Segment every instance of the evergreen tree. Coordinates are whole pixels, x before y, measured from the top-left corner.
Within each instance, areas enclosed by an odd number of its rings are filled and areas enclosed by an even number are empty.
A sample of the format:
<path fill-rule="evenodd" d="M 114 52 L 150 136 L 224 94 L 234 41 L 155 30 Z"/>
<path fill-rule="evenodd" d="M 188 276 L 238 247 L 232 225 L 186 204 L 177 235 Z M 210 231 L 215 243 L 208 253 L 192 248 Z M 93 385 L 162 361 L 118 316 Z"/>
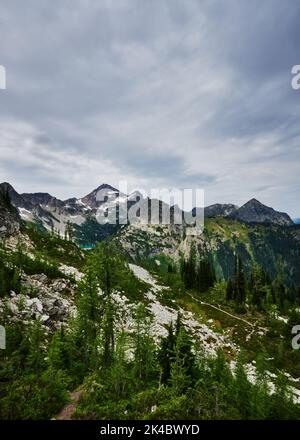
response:
<path fill-rule="evenodd" d="M 267 419 L 270 411 L 270 400 L 269 395 L 270 391 L 268 385 L 267 365 L 266 358 L 267 354 L 264 350 L 263 352 L 257 354 L 256 363 L 256 382 L 253 388 L 251 395 L 251 401 L 249 402 L 251 406 L 251 418 L 260 419 Z"/>
<path fill-rule="evenodd" d="M 69 220 L 66 225 L 65 232 L 65 239 L 71 241 L 73 240 L 74 236 L 74 231 L 73 226 Z"/>
<path fill-rule="evenodd" d="M 283 284 L 284 283 L 278 282 L 275 285 L 275 293 L 276 301 L 280 309 L 283 310 L 284 306 L 284 302 L 286 297 L 286 290 Z"/>
<path fill-rule="evenodd" d="M 232 280 L 233 279 L 229 279 L 226 288 L 226 301 L 230 301 L 234 299 L 235 294 L 234 287 Z"/>
<path fill-rule="evenodd" d="M 231 388 L 232 376 L 230 370 L 225 358 L 223 350 L 220 348 L 217 352 L 217 356 L 213 363 L 212 370 L 212 376 L 215 381 L 225 386 L 229 390 L 230 386 Z"/>
<path fill-rule="evenodd" d="M 245 303 L 246 299 L 246 282 L 242 261 L 240 257 L 236 256 L 235 259 L 235 271 L 234 276 L 233 287 L 232 291 L 234 300 L 239 304 L 242 305 Z"/>
<path fill-rule="evenodd" d="M 112 301 L 109 297 L 105 305 L 103 323 L 103 365 L 106 367 L 110 366 L 113 360 L 114 353 L 115 347 L 115 337 L 114 324 L 115 320 L 116 308 Z"/>
<path fill-rule="evenodd" d="M 71 365 L 71 356 L 69 336 L 67 336 L 65 330 L 62 325 L 61 328 L 56 331 L 53 335 L 50 343 L 48 349 L 47 362 L 50 368 L 57 370 L 68 370 Z"/>
<path fill-rule="evenodd" d="M 113 363 L 111 366 L 109 374 L 109 378 L 114 397 L 117 400 L 121 398 L 125 398 L 130 390 L 130 366 L 128 361 L 126 352 L 129 350 L 128 337 L 124 331 L 121 331 L 117 338 L 116 347 L 114 355 Z M 105 370 L 105 374 L 107 374 L 107 370 Z"/>
<path fill-rule="evenodd" d="M 156 368 L 154 353 L 154 343 L 150 331 L 153 318 L 149 314 L 144 304 L 140 303 L 137 306 L 135 310 L 134 321 L 133 346 L 134 354 L 134 373 L 138 380 L 149 380 L 152 376 Z"/>
<path fill-rule="evenodd" d="M 176 321 L 175 326 L 175 339 L 177 339 L 180 330 L 183 325 L 182 323 L 181 314 L 182 313 L 178 312 Z"/>
<path fill-rule="evenodd" d="M 263 305 L 266 305 L 270 302 L 272 302 L 272 298 L 271 283 L 269 278 L 266 272 L 261 267 L 256 264 L 254 264 L 251 275 L 250 284 L 249 286 L 252 296 L 251 300 L 252 304 L 261 309 Z"/>
<path fill-rule="evenodd" d="M 236 405 L 240 412 L 242 420 L 249 418 L 250 412 L 250 408 L 249 403 L 251 399 L 251 385 L 248 380 L 246 371 L 244 366 L 245 362 L 244 354 L 241 351 L 238 356 L 237 362 L 235 370 L 235 387 L 234 385 L 235 401 Z"/>
<path fill-rule="evenodd" d="M 206 292 L 209 288 L 214 286 L 215 280 L 216 280 L 213 268 L 208 259 L 204 259 L 200 260 L 197 276 L 197 288 L 199 292 Z"/>
<path fill-rule="evenodd" d="M 192 243 L 189 255 L 189 257 L 187 260 L 183 259 L 181 269 L 183 282 L 184 281 L 185 288 L 190 289 L 195 288 L 197 285 L 196 261 L 196 250 L 195 245 L 196 244 Z"/>
<path fill-rule="evenodd" d="M 45 338 L 45 334 L 44 330 L 40 321 L 38 320 L 30 329 L 28 333 L 28 347 L 29 347 L 27 356 L 26 361 L 26 367 L 30 370 L 36 375 L 40 375 L 42 371 L 45 364 L 44 358 L 45 358 L 44 348 L 43 347 Z"/>
<path fill-rule="evenodd" d="M 192 380 L 192 370 L 194 362 L 194 357 L 190 350 L 192 345 L 189 337 L 183 326 L 181 326 L 176 341 L 171 367 L 171 374 L 170 381 L 172 389 L 175 395 L 180 395 L 186 391 L 187 387 L 191 384 Z"/>
<path fill-rule="evenodd" d="M 282 420 L 286 419 L 293 418 L 294 406 L 290 395 L 288 391 L 288 386 L 287 379 L 283 373 L 279 372 L 276 379 L 275 386 L 275 392 L 272 398 L 272 404 L 270 417 L 271 419 Z"/>
<path fill-rule="evenodd" d="M 161 383 L 167 383 L 170 378 L 171 370 L 171 361 L 174 355 L 174 349 L 176 340 L 174 332 L 172 322 L 168 327 L 168 335 L 162 339 L 160 346 L 159 355 L 158 355 L 161 371 Z"/>
<path fill-rule="evenodd" d="M 126 266 L 124 256 L 120 252 L 112 241 L 107 240 L 98 244 L 92 257 L 89 263 L 98 281 L 100 287 L 106 296 L 109 296 L 113 290 L 117 290 L 120 286 L 120 282 L 122 279 L 122 275 L 124 271 L 124 267 Z"/>
<path fill-rule="evenodd" d="M 78 289 L 76 302 L 77 304 L 77 316 L 75 324 L 76 332 L 74 336 L 81 358 L 85 366 L 88 368 L 92 360 L 91 353 L 93 353 L 97 358 L 97 354 L 95 352 L 100 334 L 103 314 L 103 301 L 99 293 L 98 283 L 92 270 L 88 269 L 84 277 L 81 281 Z"/>

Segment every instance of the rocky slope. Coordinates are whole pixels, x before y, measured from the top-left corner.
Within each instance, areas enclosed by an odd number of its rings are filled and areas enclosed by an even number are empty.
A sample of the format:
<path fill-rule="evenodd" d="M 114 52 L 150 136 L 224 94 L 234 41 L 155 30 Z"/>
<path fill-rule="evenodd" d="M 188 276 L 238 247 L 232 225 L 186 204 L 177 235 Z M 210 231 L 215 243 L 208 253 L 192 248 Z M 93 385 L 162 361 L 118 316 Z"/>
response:
<path fill-rule="evenodd" d="M 156 225 L 130 226 L 119 231 L 116 238 L 133 260 L 154 258 L 161 254 L 166 255 L 171 259 L 178 262 L 181 256 L 188 257 L 193 242 L 198 252 L 201 257 L 207 256 L 213 264 L 218 278 L 227 278 L 233 277 L 236 253 L 241 256 L 246 273 L 250 274 L 254 263 L 256 263 L 264 268 L 273 280 L 280 273 L 284 273 L 284 281 L 287 286 L 300 286 L 300 268 L 298 262 L 300 258 L 300 226 L 296 225 L 290 227 L 262 224 L 247 224 L 233 219 L 220 217 L 206 220 L 203 233 L 193 237 L 186 236 L 184 230 L 178 227 Z"/>
<path fill-rule="evenodd" d="M 60 261 L 61 260 L 68 261 L 73 248 L 78 248 L 73 244 L 56 238 L 44 237 L 38 232 L 33 241 L 25 231 L 10 235 L 0 247 L 1 256 L 5 255 L 2 264 L 1 270 L 7 270 L 13 266 L 16 255 L 23 261 L 18 272 L 19 280 L 16 291 L 12 289 L 5 294 L 0 285 L 0 321 L 3 322 L 20 320 L 24 323 L 28 323 L 39 319 L 50 332 L 58 328 L 64 323 L 67 323 L 69 318 L 75 313 L 74 302 L 75 291 L 78 283 L 81 279 L 82 273 L 76 268 Z M 46 274 L 49 265 L 57 267 L 56 275 Z M 78 250 L 73 257 L 74 262 L 81 263 L 81 252 Z M 33 265 L 36 260 L 40 261 L 40 265 Z M 46 247 L 43 247 L 42 239 L 46 241 Z M 65 249 L 60 248 L 65 244 Z"/>
<path fill-rule="evenodd" d="M 18 232 L 20 228 L 20 219 L 17 210 L 12 206 L 7 186 L 0 185 L 0 235 L 4 236 L 13 234 Z"/>
<path fill-rule="evenodd" d="M 75 310 L 73 304 L 74 292 L 76 285 L 69 280 L 63 279 L 49 280 L 46 275 L 42 274 L 30 275 L 32 276 L 24 275 L 22 278 L 22 286 L 24 293 L 18 294 L 12 291 L 10 297 L 6 298 L 0 299 L 0 316 L 5 312 L 5 318 L 9 320 L 21 320 L 26 323 L 35 320 L 40 320 L 50 331 L 60 327 L 62 323 L 67 323 L 68 319 L 74 314 Z"/>

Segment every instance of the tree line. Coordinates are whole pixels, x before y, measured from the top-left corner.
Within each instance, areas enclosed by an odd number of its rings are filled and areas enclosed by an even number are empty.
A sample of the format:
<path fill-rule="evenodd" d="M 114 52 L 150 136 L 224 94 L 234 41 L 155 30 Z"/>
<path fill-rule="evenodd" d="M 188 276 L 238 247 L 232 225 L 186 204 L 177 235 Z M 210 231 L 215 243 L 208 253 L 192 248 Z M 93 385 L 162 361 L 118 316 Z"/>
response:
<path fill-rule="evenodd" d="M 261 311 L 267 311 L 271 305 L 276 305 L 280 311 L 286 312 L 290 306 L 300 302 L 300 289 L 292 286 L 288 287 L 285 285 L 283 271 L 279 269 L 275 279 L 271 280 L 269 274 L 260 266 L 253 261 L 250 272 L 246 273 L 243 261 L 240 255 L 237 252 L 234 256 L 234 266 L 233 275 L 226 280 L 226 290 L 225 297 L 227 302 L 235 304 L 238 310 L 243 311 L 246 303 L 250 304 Z M 209 255 L 204 255 L 200 257 L 197 253 L 194 245 L 192 245 L 188 258 L 182 258 L 180 264 L 180 275 L 186 289 L 191 289 L 201 293 L 208 292 L 215 284 L 218 281 L 215 273 L 213 261 Z"/>

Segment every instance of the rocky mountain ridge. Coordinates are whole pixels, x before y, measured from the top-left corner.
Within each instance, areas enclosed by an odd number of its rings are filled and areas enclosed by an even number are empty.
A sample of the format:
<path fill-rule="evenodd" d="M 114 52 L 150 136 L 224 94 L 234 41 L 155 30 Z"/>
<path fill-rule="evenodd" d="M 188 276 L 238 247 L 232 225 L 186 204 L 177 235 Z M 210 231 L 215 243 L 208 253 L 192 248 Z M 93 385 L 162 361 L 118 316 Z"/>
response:
<path fill-rule="evenodd" d="M 274 209 L 263 204 L 254 198 L 253 198 L 242 206 L 242 207 L 231 212 L 230 217 L 242 221 L 246 223 L 264 223 L 275 224 L 285 226 L 290 226 L 294 224 L 290 217 L 286 213 L 275 211 Z"/>
<path fill-rule="evenodd" d="M 97 237 L 101 236 L 103 227 L 107 226 L 109 233 L 116 229 L 112 225 L 108 225 L 109 221 L 104 218 L 117 209 L 120 219 L 127 215 L 127 210 L 136 205 L 134 209 L 141 211 L 148 209 L 151 204 L 159 203 L 159 211 L 160 221 L 164 212 L 171 212 L 171 223 L 176 223 L 182 218 L 183 213 L 178 206 L 170 206 L 164 202 L 144 197 L 137 192 L 128 195 L 121 193 L 110 185 L 103 184 L 84 197 L 80 198 L 73 197 L 63 201 L 47 193 L 27 193 L 19 194 L 8 182 L 0 183 L 0 194 L 8 195 L 13 206 L 16 210 L 8 212 L 2 201 L 0 213 L 0 227 L 5 228 L 7 224 L 16 225 L 6 231 L 14 231 L 17 226 L 18 218 L 26 222 L 32 222 L 49 231 L 54 230 L 61 235 L 65 235 L 71 225 L 75 235 L 81 238 L 83 242 L 87 240 L 93 242 L 97 241 Z M 285 226 L 290 226 L 294 224 L 288 214 L 276 211 L 272 208 L 265 206 L 254 198 L 241 207 L 231 204 L 213 204 L 204 209 L 204 218 L 216 218 L 220 217 L 231 218 L 246 223 L 262 223 Z M 13 215 L 14 221 L 7 221 L 4 217 L 12 219 Z M 194 208 L 191 213 L 195 215 L 196 209 Z"/>

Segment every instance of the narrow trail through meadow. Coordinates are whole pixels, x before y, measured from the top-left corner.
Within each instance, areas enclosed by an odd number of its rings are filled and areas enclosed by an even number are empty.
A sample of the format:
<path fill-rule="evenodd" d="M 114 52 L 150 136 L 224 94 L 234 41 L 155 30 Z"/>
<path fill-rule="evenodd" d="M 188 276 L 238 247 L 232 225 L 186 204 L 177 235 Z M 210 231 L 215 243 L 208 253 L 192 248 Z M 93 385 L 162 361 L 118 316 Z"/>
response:
<path fill-rule="evenodd" d="M 257 325 L 255 324 L 250 322 L 245 319 L 232 314 L 224 310 L 219 307 L 214 305 L 200 300 L 194 297 L 193 295 L 189 294 L 188 294 L 194 301 L 198 302 L 203 305 L 213 308 L 237 320 L 241 321 L 250 326 L 253 328 Z M 266 331 L 267 329 L 263 327 L 256 327 L 259 329 Z"/>
<path fill-rule="evenodd" d="M 72 392 L 69 394 L 70 402 L 63 408 L 55 419 L 58 420 L 72 420 L 72 417 L 75 412 L 78 402 L 83 393 L 83 389 L 76 389 L 78 390 Z"/>

